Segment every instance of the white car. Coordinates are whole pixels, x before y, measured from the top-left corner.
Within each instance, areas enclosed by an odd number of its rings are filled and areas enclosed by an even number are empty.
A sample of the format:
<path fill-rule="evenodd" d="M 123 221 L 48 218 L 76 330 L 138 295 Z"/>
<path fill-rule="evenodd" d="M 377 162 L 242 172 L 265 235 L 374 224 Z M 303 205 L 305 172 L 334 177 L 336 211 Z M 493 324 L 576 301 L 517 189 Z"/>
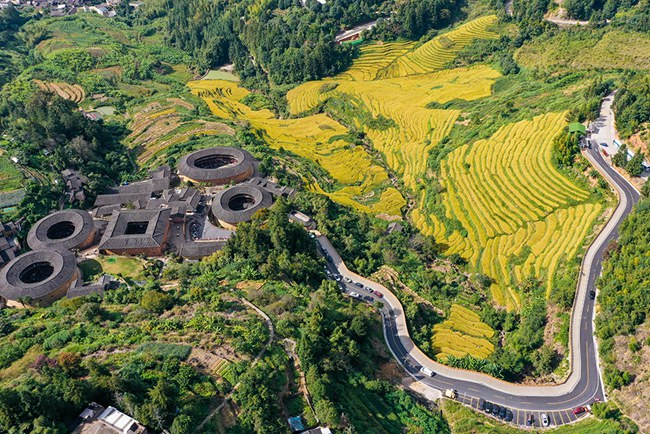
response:
<path fill-rule="evenodd" d="M 350 292 L 350 296 L 351 296 L 355 298 L 360 298 L 360 294 L 356 292 Z"/>
<path fill-rule="evenodd" d="M 542 413 L 540 416 L 541 424 L 543 427 L 548 427 L 550 423 L 550 421 L 548 416 L 546 413 Z"/>

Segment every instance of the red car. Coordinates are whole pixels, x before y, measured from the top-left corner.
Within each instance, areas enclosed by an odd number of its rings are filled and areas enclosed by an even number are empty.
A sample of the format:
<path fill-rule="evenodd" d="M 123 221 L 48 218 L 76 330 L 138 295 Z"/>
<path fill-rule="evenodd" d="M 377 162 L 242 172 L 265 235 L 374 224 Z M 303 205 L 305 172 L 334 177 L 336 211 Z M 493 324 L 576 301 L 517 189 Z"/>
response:
<path fill-rule="evenodd" d="M 375 290 L 374 293 L 378 298 L 383 298 L 383 294 L 380 292 Z"/>
<path fill-rule="evenodd" d="M 583 413 L 587 411 L 587 409 L 583 406 L 579 406 L 573 409 L 573 413 L 574 415 L 578 415 Z"/>

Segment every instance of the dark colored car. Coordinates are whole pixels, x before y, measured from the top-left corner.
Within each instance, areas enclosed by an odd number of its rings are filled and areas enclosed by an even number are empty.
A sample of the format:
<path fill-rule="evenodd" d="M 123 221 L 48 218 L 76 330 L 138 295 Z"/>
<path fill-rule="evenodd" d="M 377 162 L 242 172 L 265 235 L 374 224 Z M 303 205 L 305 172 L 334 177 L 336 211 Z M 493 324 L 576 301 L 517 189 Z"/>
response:
<path fill-rule="evenodd" d="M 492 411 L 491 411 L 493 415 L 498 417 L 500 410 L 501 412 L 501 408 L 500 406 L 496 404 L 492 404 Z"/>
<path fill-rule="evenodd" d="M 479 399 L 479 402 L 478 407 L 480 411 L 485 411 L 485 409 L 486 401 L 483 399 Z"/>
<path fill-rule="evenodd" d="M 512 411 L 508 409 L 506 410 L 505 421 L 507 422 L 511 422 L 513 420 L 513 416 L 514 416 Z"/>
<path fill-rule="evenodd" d="M 505 407 L 501 407 L 498 415 L 500 419 L 505 419 L 507 413 L 507 409 Z"/>
<path fill-rule="evenodd" d="M 591 300 L 595 300 L 596 296 L 596 295 L 595 291 L 591 290 L 589 293 L 589 299 Z"/>
<path fill-rule="evenodd" d="M 362 284 L 358 282 L 353 283 L 356 284 L 354 285 L 360 288 L 363 288 L 363 284 Z"/>
<path fill-rule="evenodd" d="M 527 422 L 526 420 L 527 425 L 532 426 L 534 422 L 534 416 L 531 414 L 530 413 L 527 417 Z"/>
<path fill-rule="evenodd" d="M 486 401 L 484 409 L 485 413 L 489 413 L 488 414 L 492 412 L 493 407 L 492 403 Z"/>
<path fill-rule="evenodd" d="M 372 303 L 375 300 L 372 297 L 368 296 L 364 296 L 363 299 L 368 302 Z"/>
<path fill-rule="evenodd" d="M 375 290 L 374 293 L 378 298 L 383 298 L 383 294 L 380 292 Z"/>

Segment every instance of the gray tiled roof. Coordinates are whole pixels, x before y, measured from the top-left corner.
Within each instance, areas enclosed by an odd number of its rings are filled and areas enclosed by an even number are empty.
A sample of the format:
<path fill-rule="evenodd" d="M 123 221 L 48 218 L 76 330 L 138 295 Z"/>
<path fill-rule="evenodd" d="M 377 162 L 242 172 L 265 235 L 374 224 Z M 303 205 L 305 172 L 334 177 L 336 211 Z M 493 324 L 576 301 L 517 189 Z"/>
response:
<path fill-rule="evenodd" d="M 130 210 L 114 211 L 99 245 L 99 250 L 114 250 L 129 249 L 156 248 L 163 245 L 165 236 L 169 228 L 170 208 L 156 210 Z M 126 234 L 127 227 L 130 222 L 147 222 L 148 226 L 144 234 Z"/>
<path fill-rule="evenodd" d="M 75 255 L 67 250 L 35 250 L 17 257 L 4 267 L 0 272 L 0 295 L 11 300 L 17 300 L 23 297 L 28 296 L 34 299 L 41 298 L 60 288 L 66 282 L 72 279 L 77 270 Z M 43 281 L 34 283 L 26 283 L 21 280 L 21 273 L 29 267 L 37 263 L 48 263 L 53 269 L 52 274 Z"/>
<path fill-rule="evenodd" d="M 221 241 L 209 241 L 191 242 L 183 243 L 180 248 L 178 254 L 185 258 L 196 259 L 210 255 L 221 249 L 225 246 L 226 242 L 225 240 Z"/>
<path fill-rule="evenodd" d="M 265 178 L 254 177 L 249 180 L 249 183 L 260 187 L 266 190 L 270 193 L 277 197 L 283 196 L 284 197 L 289 198 L 295 195 L 295 190 L 289 187 L 279 185 Z"/>
<path fill-rule="evenodd" d="M 199 182 L 208 181 L 213 181 L 221 179 L 226 180 L 241 176 L 247 173 L 252 173 L 254 159 L 246 150 L 229 147 L 215 147 L 196 151 L 184 156 L 180 161 L 178 165 L 178 174 Z M 195 165 L 198 160 L 210 157 L 211 156 L 222 156 L 229 157 L 237 161 L 235 163 L 216 168 L 200 168 Z"/>
<path fill-rule="evenodd" d="M 188 212 L 194 212 L 201 199 L 201 195 L 198 190 L 191 188 L 185 188 L 178 190 L 172 189 L 166 190 L 163 192 L 160 198 L 153 198 L 148 201 L 147 205 L 147 209 L 152 209 L 168 207 L 172 209 L 172 215 L 183 215 Z"/>
<path fill-rule="evenodd" d="M 54 248 L 61 249 L 70 249 L 76 247 L 88 239 L 94 229 L 93 219 L 89 213 L 85 211 L 76 209 L 69 209 L 52 213 L 35 223 L 30 230 L 27 237 L 27 242 L 30 247 L 35 250 L 42 249 L 50 249 Z M 48 232 L 53 226 L 64 222 L 70 222 L 74 227 L 74 231 L 70 236 L 60 239 L 53 239 L 48 237 Z"/>
<path fill-rule="evenodd" d="M 249 184 L 239 184 L 224 190 L 215 197 L 212 204 L 212 213 L 218 219 L 224 222 L 234 224 L 251 220 L 253 214 L 262 209 L 270 207 L 273 202 L 271 194 L 267 191 L 257 186 Z M 244 195 L 252 197 L 255 202 L 243 210 L 235 210 L 231 209 L 229 204 L 232 199 L 240 195 Z"/>

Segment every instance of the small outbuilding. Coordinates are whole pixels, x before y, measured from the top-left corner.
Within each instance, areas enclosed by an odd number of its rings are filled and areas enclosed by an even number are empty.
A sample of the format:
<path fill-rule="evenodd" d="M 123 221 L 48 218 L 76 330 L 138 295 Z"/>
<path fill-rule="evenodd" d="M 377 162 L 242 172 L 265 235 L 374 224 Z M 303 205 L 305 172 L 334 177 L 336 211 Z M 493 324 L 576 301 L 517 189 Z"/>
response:
<path fill-rule="evenodd" d="M 569 133 L 574 134 L 578 134 L 581 136 L 585 136 L 587 132 L 586 126 L 581 123 L 577 122 L 574 122 L 569 124 L 568 129 Z"/>

